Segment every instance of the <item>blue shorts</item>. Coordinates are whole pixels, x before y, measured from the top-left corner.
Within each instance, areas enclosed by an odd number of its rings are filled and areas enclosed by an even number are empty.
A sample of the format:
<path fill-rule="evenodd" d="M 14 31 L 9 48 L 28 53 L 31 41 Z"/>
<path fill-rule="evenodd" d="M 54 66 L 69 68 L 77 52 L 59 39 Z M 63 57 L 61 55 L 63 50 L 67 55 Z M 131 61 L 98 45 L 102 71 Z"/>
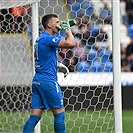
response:
<path fill-rule="evenodd" d="M 51 109 L 57 108 L 61 108 L 64 107 L 62 94 L 60 86 L 58 83 L 59 82 L 47 81 L 33 81 L 32 84 L 32 94 L 31 105 L 31 109 L 35 108 L 39 108 L 46 109 L 46 110 L 50 108 Z"/>

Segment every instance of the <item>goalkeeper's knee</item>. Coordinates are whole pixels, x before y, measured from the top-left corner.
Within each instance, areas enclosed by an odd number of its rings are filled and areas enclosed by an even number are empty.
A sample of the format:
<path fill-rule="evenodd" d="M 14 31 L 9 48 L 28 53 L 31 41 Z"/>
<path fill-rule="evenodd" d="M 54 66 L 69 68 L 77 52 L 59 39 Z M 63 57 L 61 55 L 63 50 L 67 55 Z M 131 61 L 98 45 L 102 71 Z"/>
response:
<path fill-rule="evenodd" d="M 34 129 L 34 128 L 38 122 L 40 120 L 41 116 L 30 115 L 29 119 L 27 121 L 24 126 L 23 131 L 23 133 L 33 133 Z"/>
<path fill-rule="evenodd" d="M 54 114 L 54 127 L 55 133 L 66 133 L 66 128 L 64 120 L 65 116 L 64 110 L 63 112 L 62 112 L 58 114 Z"/>

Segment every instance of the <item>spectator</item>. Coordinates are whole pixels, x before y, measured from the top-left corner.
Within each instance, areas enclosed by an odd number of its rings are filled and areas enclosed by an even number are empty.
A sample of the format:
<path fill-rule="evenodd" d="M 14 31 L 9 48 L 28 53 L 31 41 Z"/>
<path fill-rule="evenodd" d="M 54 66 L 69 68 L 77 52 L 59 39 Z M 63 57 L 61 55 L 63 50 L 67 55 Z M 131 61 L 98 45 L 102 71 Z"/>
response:
<path fill-rule="evenodd" d="M 74 56 L 79 57 L 79 58 L 85 53 L 85 49 L 82 45 L 82 44 L 81 40 L 79 43 L 76 43 L 76 46 L 74 50 Z"/>
<path fill-rule="evenodd" d="M 131 38 L 133 38 L 133 24 L 132 24 L 128 26 L 128 31 L 130 39 Z"/>
<path fill-rule="evenodd" d="M 74 49 L 69 50 L 62 48 L 64 49 L 61 49 L 59 50 L 57 55 L 58 61 L 62 62 L 65 66 L 67 66 L 70 72 L 76 72 L 76 66 L 78 62 L 78 56 L 75 56 L 74 53 Z M 77 41 L 76 43 L 75 41 L 76 45 L 78 45 Z"/>
<path fill-rule="evenodd" d="M 126 54 L 126 50 L 125 47 L 123 47 L 122 43 L 121 45 L 121 71 L 124 72 L 130 72 L 131 70 L 130 65 L 129 67 Z"/>
<path fill-rule="evenodd" d="M 99 30 L 99 32 L 96 38 L 96 42 L 95 47 L 97 50 L 100 49 L 109 49 L 108 42 L 107 43 L 108 37 L 107 33 L 103 31 L 102 26 Z"/>
<path fill-rule="evenodd" d="M 80 18 L 76 18 L 75 21 L 76 19 L 76 25 L 72 26 L 71 28 L 72 34 L 73 32 L 74 37 L 81 38 L 81 33 L 79 28 L 81 24 L 81 22 Z"/>
<path fill-rule="evenodd" d="M 124 0 L 120 0 L 120 11 L 122 23 L 123 24 L 127 26 L 128 26 L 127 18 L 126 11 L 126 2 Z"/>
<path fill-rule="evenodd" d="M 131 70 L 133 73 L 133 52 L 130 56 L 130 64 Z"/>
<path fill-rule="evenodd" d="M 126 54 L 126 50 L 122 43 L 121 43 L 120 47 L 121 45 L 120 49 L 121 47 L 121 60 L 125 60 L 127 58 Z"/>
<path fill-rule="evenodd" d="M 133 53 L 133 39 L 131 37 L 131 41 L 129 45 L 127 46 L 126 51 L 127 59 L 128 57 L 129 56 Z"/>
<path fill-rule="evenodd" d="M 76 72 L 76 67 L 78 63 L 78 57 L 72 56 L 74 57 L 71 57 L 69 61 L 69 65 L 68 68 L 70 72 Z"/>
<path fill-rule="evenodd" d="M 133 70 L 133 39 L 131 37 L 131 43 L 127 46 L 126 51 L 127 58 L 128 64 L 130 67 L 132 72 Z"/>
<path fill-rule="evenodd" d="M 121 72 L 131 72 L 131 68 L 128 66 L 127 61 L 126 59 L 122 60 L 121 61 Z"/>
<path fill-rule="evenodd" d="M 11 8 L 11 14 L 15 17 L 19 19 L 19 20 L 17 21 L 21 21 L 21 18 L 24 14 L 24 10 L 23 7 L 19 6 L 17 7 L 15 7 Z M 20 18 L 19 18 L 19 17 L 20 17 Z"/>
<path fill-rule="evenodd" d="M 95 18 L 94 10 L 93 3 L 91 1 L 87 1 L 83 0 L 81 1 L 80 12 L 80 16 L 84 16 L 84 15 L 91 18 Z"/>
<path fill-rule="evenodd" d="M 59 51 L 57 57 L 58 55 L 58 61 L 62 62 L 64 65 L 68 67 L 70 65 L 69 61 L 71 57 L 72 59 L 73 55 L 73 51 L 71 50 L 69 50 L 64 48 Z"/>
<path fill-rule="evenodd" d="M 93 35 L 89 24 L 87 24 L 87 28 L 86 31 L 84 31 L 82 38 L 82 43 L 85 47 L 85 44 L 88 48 L 89 50 L 95 42 L 96 40 L 95 39 L 98 34 L 97 30 L 95 33 L 93 32 L 94 33 Z"/>
<path fill-rule="evenodd" d="M 78 62 L 77 69 L 78 72 L 88 72 L 90 67 L 89 63 L 87 61 L 86 55 L 83 54 L 80 58 L 80 61 Z"/>
<path fill-rule="evenodd" d="M 133 2 L 130 0 L 128 1 L 126 1 L 126 11 L 128 19 L 128 25 L 129 25 L 133 24 Z"/>
<path fill-rule="evenodd" d="M 26 24 L 30 24 L 31 22 L 31 15 L 32 17 L 31 10 L 31 6 L 29 5 L 25 5 L 24 7 L 23 5 L 24 11 L 23 19 Z"/>
<path fill-rule="evenodd" d="M 20 33 L 24 30 L 22 29 L 24 25 L 23 24 L 22 22 L 23 18 L 22 18 L 24 14 L 24 8 L 20 6 L 16 7 L 11 8 L 10 12 L 11 14 L 14 18 L 14 25 L 13 23 L 12 28 L 15 30 L 13 31 L 19 32 L 20 32 Z"/>
<path fill-rule="evenodd" d="M 99 18 L 103 20 L 105 24 L 110 24 L 112 20 L 112 15 L 111 17 L 112 14 L 110 8 L 108 7 L 108 3 L 106 2 L 103 3 L 103 8 L 100 9 L 100 13 Z"/>
<path fill-rule="evenodd" d="M 81 33 L 84 33 L 86 31 L 87 27 L 87 21 L 88 23 L 87 18 L 88 17 L 82 17 L 81 21 L 81 25 L 79 27 Z"/>

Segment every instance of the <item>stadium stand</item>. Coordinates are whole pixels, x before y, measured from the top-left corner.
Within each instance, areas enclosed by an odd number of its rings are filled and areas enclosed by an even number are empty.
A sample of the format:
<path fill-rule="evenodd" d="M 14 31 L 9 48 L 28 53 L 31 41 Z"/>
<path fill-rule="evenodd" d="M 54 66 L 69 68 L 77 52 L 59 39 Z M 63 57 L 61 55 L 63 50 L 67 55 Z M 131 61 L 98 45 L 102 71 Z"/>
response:
<path fill-rule="evenodd" d="M 102 12 L 101 10 L 106 2 L 104 1 L 99 1 L 99 4 L 96 3 L 95 0 L 88 1 L 84 0 L 67 0 L 67 8 L 72 10 L 70 16 L 71 14 L 70 18 L 75 18 L 78 24 L 72 27 L 72 31 L 75 37 L 75 40 L 78 46 L 74 49 L 71 51 L 66 51 L 67 56 L 65 60 L 64 57 L 63 51 L 59 51 L 58 59 L 61 61 L 69 68 L 70 72 L 76 72 L 74 71 L 83 72 L 87 72 L 89 71 L 96 72 L 95 66 L 97 65 L 98 66 L 97 71 L 100 72 L 107 72 L 112 71 L 112 66 L 113 66 L 111 57 L 112 45 L 111 47 L 112 41 L 112 32 L 111 19 L 108 23 L 104 24 L 103 23 L 99 17 L 100 13 Z M 131 38 L 133 38 L 133 24 L 129 25 L 128 26 L 123 23 L 122 22 L 120 27 L 121 39 L 121 44 L 124 46 L 125 50 L 130 43 Z M 60 14 L 58 13 L 62 11 L 61 5 L 63 5 L 63 1 L 58 2 L 59 6 L 59 7 L 55 9 L 51 7 L 54 7 L 56 1 L 52 1 L 49 8 L 47 5 L 44 0 L 42 0 L 40 4 L 44 8 L 46 13 L 50 13 L 54 11 L 55 13 Z M 6 12 L 7 14 L 8 12 L 10 18 L 11 18 L 9 23 L 12 23 L 13 16 L 9 14 L 9 13 L 10 12 L 5 9 L 0 13 L 3 13 L 0 18 L 4 29 L 0 32 L 12 32 L 12 30 L 8 24 L 4 20 L 8 19 L 2 17 L 7 17 Z M 31 42 L 31 22 L 28 22 L 28 27 L 25 28 L 26 32 L 29 27 L 29 38 Z M 108 6 L 107 10 L 109 10 L 109 14 L 111 17 L 111 5 L 106 5 Z M 39 8 L 39 12 L 40 16 L 42 16 L 44 12 L 41 8 Z M 59 15 L 62 17 L 60 18 L 65 18 L 67 14 L 63 13 Z M 61 31 L 60 36 L 63 37 L 65 36 L 65 32 Z M 83 65 L 87 65 L 88 70 L 87 71 L 83 69 Z M 99 46 L 104 48 L 105 50 L 103 54 L 102 52 L 104 51 L 98 49 Z M 87 56 L 86 57 L 85 63 L 83 63 L 83 55 Z M 101 38 L 101 34 L 102 35 L 104 39 L 100 38 L 101 39 L 99 42 L 98 33 Z M 128 8 L 124 4 L 123 8 Z M 26 50 L 27 52 L 27 47 L 24 47 Z M 102 66 L 104 62 L 106 65 Z M 94 61 L 94 59 L 97 55 L 97 57 Z M 101 32 L 101 28 L 102 26 L 102 30 Z M 120 1 L 123 2 L 123 0 Z M 94 11 L 95 8 L 95 13 Z M 130 66 L 131 68 L 131 63 Z M 93 59 L 93 63 L 92 62 Z"/>

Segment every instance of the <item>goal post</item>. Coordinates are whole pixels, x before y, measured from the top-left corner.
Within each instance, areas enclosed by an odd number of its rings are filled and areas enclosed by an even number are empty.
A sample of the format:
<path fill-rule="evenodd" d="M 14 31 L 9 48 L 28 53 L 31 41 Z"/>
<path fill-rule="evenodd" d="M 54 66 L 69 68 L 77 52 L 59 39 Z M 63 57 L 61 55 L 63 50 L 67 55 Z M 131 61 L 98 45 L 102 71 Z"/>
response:
<path fill-rule="evenodd" d="M 39 8 L 38 2 L 40 2 L 40 0 L 23 0 L 19 1 L 15 0 L 17 1 L 9 0 L 2 0 L 0 3 L 0 9 L 8 9 L 13 7 L 24 6 L 30 4 L 31 4 L 32 8 L 32 14 L 35 14 L 33 15 L 32 16 L 32 39 L 33 37 L 32 42 L 33 45 L 34 43 L 37 38 L 39 34 L 39 27 L 38 23 L 39 25 L 39 21 L 38 6 Z M 41 130 L 40 121 L 39 121 L 35 128 L 35 133 L 41 133 Z M 32 63 L 33 64 L 33 68 L 32 70 L 34 74 L 34 59 Z M 33 49 L 32 52 L 34 49 L 34 45 L 31 46 L 33 46 L 32 49 Z"/>
<path fill-rule="evenodd" d="M 39 17 L 38 8 L 39 6 L 38 1 L 32 4 L 32 14 L 35 14 L 33 15 L 32 16 L 32 22 L 33 20 L 32 25 L 33 28 L 32 29 L 32 36 L 33 34 L 32 38 L 33 36 L 32 44 L 32 48 L 33 50 L 31 51 L 34 51 L 34 45 L 37 38 L 39 34 Z M 37 133 L 41 133 L 41 128 L 40 121 L 39 121 L 36 126 L 35 129 L 35 131 L 33 132 Z M 33 55 L 33 71 L 34 69 L 34 53 Z"/>
<path fill-rule="evenodd" d="M 58 72 L 59 83 L 63 92 L 66 115 L 65 119 L 66 123 L 67 133 L 99 133 L 103 132 L 110 133 L 122 133 L 122 108 L 121 85 L 120 53 L 120 27 L 119 0 L 111 0 L 107 2 L 112 12 L 112 18 L 111 23 L 105 24 L 105 20 L 100 17 L 100 8 L 103 8 L 103 2 L 96 0 L 76 0 L 72 4 L 72 1 L 66 0 L 2 0 L 0 3 L 0 9 L 8 9 L 13 7 L 29 5 L 32 10 L 31 14 L 28 14 L 28 17 L 31 17 L 31 21 L 28 25 L 25 20 L 26 28 L 22 31 L 20 33 L 13 30 L 8 32 L 9 27 L 5 27 L 0 34 L 0 62 L 2 63 L 0 67 L 1 72 L 0 97 L 0 132 L 5 133 L 11 132 L 16 133 L 21 133 L 24 125 L 29 115 L 30 109 L 31 82 L 34 71 L 34 60 L 31 60 L 28 47 L 31 43 L 27 34 L 29 31 L 28 26 L 32 24 L 32 51 L 34 51 L 34 43 L 39 34 L 39 18 L 48 13 L 57 13 L 60 19 L 75 19 L 79 18 L 82 20 L 87 16 L 87 25 L 90 25 L 89 29 L 90 36 L 84 40 L 83 34 L 80 38 L 74 37 L 77 45 L 76 48 L 71 50 L 59 50 L 58 54 L 60 58 L 58 59 L 72 71 L 65 79 L 62 73 Z M 36 126 L 34 133 L 46 132 L 47 133 L 54 132 L 53 127 L 53 117 L 50 111 L 44 111 L 42 118 Z M 107 40 L 108 46 L 94 50 L 95 45 L 99 46 L 102 42 L 97 43 L 96 39 L 100 33 L 100 28 L 106 31 L 104 33 L 109 35 Z M 87 59 L 88 67 L 85 66 L 79 70 L 78 67 L 82 58 L 82 51 Z M 4 16 L 0 26 L 4 25 L 6 20 L 5 18 L 10 14 L 9 10 Z M 77 59 L 77 63 L 73 64 L 73 58 Z M 88 43 L 90 38 L 95 41 L 93 42 Z M 79 9 L 81 9 L 81 17 L 79 17 Z M 84 45 L 79 44 L 81 41 L 85 42 Z M 109 52 L 105 52 L 107 47 L 109 47 Z M 112 62 L 110 58 L 111 53 L 113 55 Z M 108 57 L 104 61 L 102 60 L 104 56 Z M 15 22 L 8 21 L 9 25 Z M 97 37 L 93 35 L 98 31 Z M 64 37 L 64 32 L 59 35 Z M 82 29 L 82 35 L 85 29 Z M 75 37 L 77 33 L 73 33 Z M 110 66 L 107 68 L 107 64 Z M 113 65 L 113 71 L 112 68 L 112 63 Z"/>
<path fill-rule="evenodd" d="M 114 75 L 113 73 L 114 79 L 114 103 L 115 119 L 115 133 L 122 133 L 122 101 L 121 84 L 121 65 L 120 61 L 121 63 L 120 52 L 120 29 L 119 31 L 120 27 L 120 1 L 118 0 L 114 0 L 112 1 L 113 5 L 113 59 Z"/>

